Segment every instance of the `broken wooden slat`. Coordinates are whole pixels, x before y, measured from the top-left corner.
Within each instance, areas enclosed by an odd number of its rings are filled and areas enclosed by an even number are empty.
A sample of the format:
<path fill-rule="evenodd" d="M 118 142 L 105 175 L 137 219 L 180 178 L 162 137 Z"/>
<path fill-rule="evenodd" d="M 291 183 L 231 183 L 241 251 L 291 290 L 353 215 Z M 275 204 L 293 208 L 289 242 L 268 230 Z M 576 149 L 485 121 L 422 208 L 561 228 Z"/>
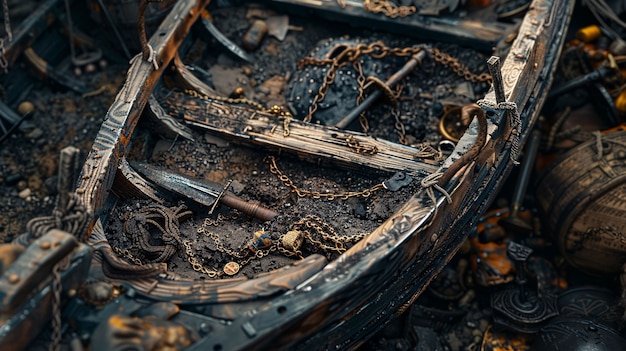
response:
<path fill-rule="evenodd" d="M 191 26 L 197 19 L 202 9 L 208 5 L 209 0 L 181 0 L 176 3 L 169 14 L 156 31 L 149 43 L 156 54 L 157 69 L 152 62 L 144 61 L 140 55 L 136 56 L 132 61 L 124 84 L 110 108 L 100 129 L 85 163 L 78 183 L 76 192 L 88 210 L 93 213 L 97 213 L 102 209 L 114 179 L 115 174 L 140 115 L 164 69 L 173 58 Z"/>
<path fill-rule="evenodd" d="M 439 169 L 435 161 L 416 159 L 417 149 L 365 135 L 361 133 L 308 123 L 282 116 L 276 116 L 269 112 L 265 112 L 245 106 L 225 103 L 220 101 L 198 98 L 182 93 L 172 93 L 163 102 L 164 108 L 174 115 L 183 116 L 186 122 L 214 133 L 242 142 L 260 145 L 269 149 L 291 152 L 301 157 L 315 162 L 319 160 L 329 160 L 336 164 L 349 168 L 365 167 L 390 172 L 426 172 L 431 173 Z"/>

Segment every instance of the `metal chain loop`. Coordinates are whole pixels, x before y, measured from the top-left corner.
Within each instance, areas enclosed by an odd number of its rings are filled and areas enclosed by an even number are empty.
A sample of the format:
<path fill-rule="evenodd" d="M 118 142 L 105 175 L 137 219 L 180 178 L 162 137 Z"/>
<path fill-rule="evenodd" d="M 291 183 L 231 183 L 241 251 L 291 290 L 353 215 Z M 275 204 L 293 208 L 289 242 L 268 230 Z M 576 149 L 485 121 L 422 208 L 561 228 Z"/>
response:
<path fill-rule="evenodd" d="M 323 101 L 328 93 L 330 87 L 334 82 L 338 70 L 351 62 L 354 69 L 357 73 L 358 95 L 356 99 L 358 106 L 364 99 L 365 84 L 367 79 L 363 72 L 361 64 L 358 58 L 364 55 L 368 55 L 375 59 L 381 59 L 390 55 L 398 57 L 410 57 L 425 49 L 422 47 L 398 47 L 390 48 L 380 41 L 376 41 L 369 44 L 360 43 L 353 46 L 345 48 L 332 59 L 318 59 L 311 57 L 306 57 L 298 61 L 297 67 L 301 69 L 305 66 L 309 65 L 316 66 L 325 66 L 330 65 L 321 85 L 320 86 L 309 107 L 307 115 L 303 119 L 304 122 L 310 122 L 318 109 L 318 105 Z M 491 83 L 491 76 L 486 73 L 477 74 L 473 72 L 456 58 L 435 48 L 429 48 L 431 56 L 435 62 L 447 66 L 460 77 L 472 83 L 484 82 Z M 358 117 L 365 134 L 369 129 L 369 125 L 364 113 Z"/>
<path fill-rule="evenodd" d="M 10 17 L 8 5 L 8 0 L 3 0 L 3 5 L 2 3 L 3 8 L 4 18 L 4 25 L 5 33 L 7 37 L 8 41 L 8 43 L 12 43 L 13 39 L 13 38 L 10 21 Z"/>
<path fill-rule="evenodd" d="M 322 193 L 314 191 L 299 189 L 288 176 L 282 173 L 277 167 L 275 158 L 272 156 L 268 156 L 266 160 L 269 164 L 270 169 L 270 173 L 275 174 L 282 183 L 296 193 L 298 197 L 310 197 L 316 199 L 324 198 L 328 200 L 332 200 L 339 199 L 346 200 L 352 197 L 362 197 L 366 198 L 371 196 L 371 194 L 384 188 L 382 183 L 377 184 L 370 188 L 362 191 L 356 192 L 326 193 Z"/>
<path fill-rule="evenodd" d="M 52 331 L 51 342 L 49 346 L 49 351 L 56 351 L 60 350 L 60 343 L 62 338 L 61 329 L 62 325 L 61 312 L 61 298 L 62 288 L 61 271 L 65 270 L 69 267 L 70 257 L 67 256 L 55 264 L 52 270 L 52 277 L 53 275 L 51 290 L 52 298 L 51 302 L 52 308 Z"/>
<path fill-rule="evenodd" d="M 307 216 L 298 221 L 293 224 L 292 230 L 300 230 L 308 241 L 318 248 L 324 251 L 334 251 L 341 254 L 347 250 L 345 244 L 357 242 L 361 240 L 367 236 L 367 234 L 363 233 L 352 236 L 345 236 L 339 235 L 335 229 L 319 217 L 314 215 L 307 215 Z M 314 237 L 314 233 L 321 237 L 321 240 Z M 331 244 L 328 244 L 322 241 L 323 240 Z"/>
<path fill-rule="evenodd" d="M 214 278 L 222 276 L 224 273 L 220 271 L 210 270 L 203 266 L 197 259 L 194 252 L 191 247 L 191 242 L 186 239 L 183 243 L 187 257 L 187 262 L 191 265 L 192 269 L 198 272 L 202 273 L 206 275 L 210 278 Z"/>
<path fill-rule="evenodd" d="M 446 53 L 444 53 L 439 50 L 435 48 L 431 48 L 431 54 L 434 61 L 446 66 L 447 66 L 460 77 L 470 82 L 474 83 L 483 82 L 491 84 L 492 78 L 490 74 L 485 73 L 477 74 L 470 71 L 468 67 L 461 63 L 458 59 L 453 57 Z"/>
<path fill-rule="evenodd" d="M 360 144 L 353 135 L 350 135 L 346 140 L 347 145 L 352 149 L 353 149 L 355 153 L 360 154 L 366 154 L 373 155 L 377 154 L 379 150 L 377 146 L 367 146 Z"/>
<path fill-rule="evenodd" d="M 13 38 L 11 27 L 9 11 L 8 4 L 8 0 L 3 0 L 2 7 L 3 5 L 4 22 L 4 26 L 6 37 L 6 43 L 4 37 L 0 39 L 0 68 L 4 71 L 5 75 L 8 71 L 8 61 L 6 57 L 5 58 L 6 53 L 6 49 L 5 44 L 12 44 Z"/>
<path fill-rule="evenodd" d="M 266 108 L 258 102 L 244 98 L 230 98 L 218 96 L 210 96 L 203 94 L 191 89 L 185 89 L 184 93 L 195 98 L 206 100 L 221 101 L 230 104 L 244 104 L 256 109 L 261 112 L 265 112 L 284 119 L 283 122 L 284 136 L 289 136 L 289 123 L 294 116 L 282 106 L 274 105 L 270 108 Z"/>
<path fill-rule="evenodd" d="M 403 5 L 399 6 L 392 2 L 387 0 L 363 0 L 363 8 L 367 11 L 374 13 L 382 13 L 386 16 L 392 18 L 402 17 L 406 17 L 415 13 L 416 13 L 417 9 L 415 5 L 405 6 Z"/>
<path fill-rule="evenodd" d="M 134 264 L 140 266 L 145 264 L 141 261 L 141 260 L 136 257 L 127 249 L 122 249 L 118 247 L 112 247 L 113 251 L 118 255 L 127 259 L 133 263 Z"/>

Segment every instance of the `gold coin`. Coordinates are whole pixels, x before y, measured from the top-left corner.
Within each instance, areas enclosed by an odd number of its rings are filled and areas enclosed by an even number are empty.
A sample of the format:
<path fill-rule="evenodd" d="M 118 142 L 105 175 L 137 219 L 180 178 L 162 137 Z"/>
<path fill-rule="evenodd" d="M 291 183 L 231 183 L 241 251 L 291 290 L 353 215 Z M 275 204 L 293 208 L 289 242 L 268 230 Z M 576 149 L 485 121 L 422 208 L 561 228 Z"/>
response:
<path fill-rule="evenodd" d="M 229 275 L 233 275 L 238 273 L 240 268 L 240 266 L 238 263 L 234 262 L 230 261 L 232 262 L 229 262 L 225 265 L 223 270 L 225 274 Z"/>

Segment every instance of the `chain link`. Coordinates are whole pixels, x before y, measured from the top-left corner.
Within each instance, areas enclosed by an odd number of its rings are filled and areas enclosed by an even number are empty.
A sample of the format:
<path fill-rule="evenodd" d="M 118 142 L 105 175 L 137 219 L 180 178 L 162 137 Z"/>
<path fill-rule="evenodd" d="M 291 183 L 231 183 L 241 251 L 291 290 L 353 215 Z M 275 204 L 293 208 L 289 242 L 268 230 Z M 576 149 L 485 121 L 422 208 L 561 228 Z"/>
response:
<path fill-rule="evenodd" d="M 261 259 L 276 251 L 287 257 L 296 257 L 303 259 L 304 257 L 299 245 L 288 245 L 285 239 L 287 235 L 295 233 L 308 241 L 315 247 L 326 252 L 335 252 L 340 254 L 346 251 L 345 244 L 357 242 L 368 236 L 364 233 L 352 236 L 340 236 L 333 227 L 323 221 L 319 216 L 309 215 L 292 224 L 292 230 L 285 234 L 278 240 L 271 240 L 271 244 L 261 249 L 254 250 L 250 244 L 242 248 L 238 252 L 225 247 L 218 235 L 208 230 L 207 226 L 215 226 L 219 224 L 221 219 L 214 220 L 207 218 L 196 233 L 208 235 L 214 242 L 217 251 L 228 255 L 235 259 L 225 265 L 223 271 L 208 269 L 198 260 L 189 240 L 182 241 L 187 259 L 193 270 L 204 274 L 210 278 L 218 278 L 226 274 L 232 275 L 238 272 L 241 267 L 245 266 L 255 259 Z M 235 267 L 235 273 L 225 273 L 228 266 Z"/>
<path fill-rule="evenodd" d="M 386 16 L 391 18 L 404 17 L 414 14 L 417 10 L 416 6 L 412 5 L 408 6 L 403 5 L 399 6 L 392 2 L 387 0 L 363 0 L 363 8 L 367 11 L 374 13 L 382 13 Z"/>
<path fill-rule="evenodd" d="M 364 55 L 368 55 L 376 59 L 380 59 L 389 55 L 401 57 L 409 57 L 423 50 L 424 49 L 418 47 L 392 48 L 388 47 L 381 41 L 377 41 L 370 44 L 361 43 L 351 47 L 347 47 L 332 59 L 318 59 L 311 57 L 305 57 L 298 62 L 298 68 L 302 69 L 305 65 L 323 66 L 331 64 L 317 93 L 314 97 L 308 112 L 302 121 L 310 122 L 318 108 L 318 104 L 323 101 L 335 79 L 337 70 L 343 67 L 349 63 L 353 64 L 354 69 L 358 72 L 357 81 L 359 85 L 359 94 L 357 97 L 357 103 L 360 103 L 364 98 L 364 90 L 366 79 L 363 73 L 361 65 L 358 58 Z M 361 124 L 366 133 L 369 128 L 365 119 L 360 118 Z"/>
<path fill-rule="evenodd" d="M 141 260 L 133 255 L 132 254 L 128 249 L 122 249 L 118 247 L 112 247 L 113 250 L 116 254 L 125 258 L 132 262 L 134 264 L 140 266 L 144 264 Z"/>
<path fill-rule="evenodd" d="M 5 44 L 12 44 L 13 38 L 10 22 L 9 10 L 8 5 L 8 0 L 3 0 L 2 6 L 3 6 L 4 23 L 4 27 L 6 36 L 6 43 L 5 42 L 5 38 L 0 38 L 0 67 L 4 72 L 5 74 L 8 73 L 8 61 L 6 57 L 6 49 Z"/>
<path fill-rule="evenodd" d="M 69 268 L 70 258 L 68 255 L 53 266 L 52 273 L 52 284 L 51 288 L 52 300 L 51 302 L 52 306 L 52 331 L 51 342 L 49 346 L 49 351 L 56 351 L 60 350 L 60 344 L 62 336 L 61 331 L 62 326 L 61 311 L 61 298 L 62 288 L 61 271 Z"/>
<path fill-rule="evenodd" d="M 377 154 L 379 150 L 377 146 L 375 145 L 371 146 L 363 145 L 352 135 L 350 135 L 346 140 L 347 145 L 352 149 L 353 149 L 355 153 L 360 154 L 366 154 L 373 155 Z"/>
<path fill-rule="evenodd" d="M 398 135 L 398 141 L 403 145 L 408 145 L 408 141 L 406 139 L 406 132 L 405 127 L 402 121 L 401 120 L 401 116 L 400 112 L 398 108 L 394 108 L 391 112 L 394 117 L 395 121 L 395 127 L 397 131 Z"/>
<path fill-rule="evenodd" d="M 7 37 L 9 45 L 13 40 L 13 36 L 10 21 L 10 17 L 8 5 L 8 0 L 3 0 L 3 5 L 2 3 L 3 8 L 4 18 L 4 25 L 5 33 Z"/>
<path fill-rule="evenodd" d="M 434 61 L 448 67 L 460 77 L 468 81 L 473 83 L 484 82 L 491 84 L 492 78 L 490 74 L 484 73 L 478 74 L 471 72 L 469 68 L 462 63 L 456 58 L 435 48 L 431 48 L 431 54 Z"/>
<path fill-rule="evenodd" d="M 354 69 L 357 73 L 358 95 L 356 101 L 358 106 L 364 99 L 364 95 L 367 79 L 363 72 L 359 57 L 367 55 L 375 59 L 381 59 L 390 55 L 398 57 L 410 57 L 425 49 L 421 47 L 389 47 L 379 40 L 369 44 L 360 43 L 353 46 L 345 48 L 332 59 L 319 59 L 311 57 L 306 57 L 300 60 L 297 65 L 300 70 L 306 65 L 319 66 L 325 66 L 330 65 L 321 85 L 320 86 L 309 107 L 307 115 L 303 119 L 304 122 L 310 122 L 318 109 L 318 105 L 323 101 L 328 93 L 330 87 L 334 82 L 338 70 L 351 62 Z M 467 66 L 463 64 L 456 58 L 435 48 L 429 48 L 431 56 L 435 62 L 447 66 L 456 74 L 466 80 L 473 83 L 482 82 L 491 83 L 491 76 L 486 73 L 477 74 L 472 72 Z M 369 124 L 364 112 L 358 117 L 364 133 L 369 130 Z"/>
<path fill-rule="evenodd" d="M 309 215 L 294 223 L 292 230 L 300 230 L 309 241 L 315 246 L 324 251 L 334 251 L 341 254 L 346 251 L 345 244 L 349 243 L 358 242 L 368 235 L 363 233 L 352 236 L 342 236 L 338 234 L 334 228 L 317 216 L 313 215 Z M 314 238 L 313 233 L 317 233 L 324 240 L 331 243 L 331 245 L 325 243 L 318 239 Z"/>
<path fill-rule="evenodd" d="M 191 247 L 191 242 L 187 240 L 184 240 L 183 243 L 187 257 L 188 262 L 191 266 L 193 270 L 204 274 L 211 278 L 221 277 L 224 273 L 221 271 L 210 270 L 203 266 L 197 259 L 194 252 Z"/>
<path fill-rule="evenodd" d="M 267 159 L 270 169 L 270 173 L 275 174 L 282 183 L 298 195 L 298 197 L 310 197 L 316 199 L 324 198 L 328 200 L 341 199 L 346 200 L 352 197 L 358 197 L 358 196 L 366 198 L 372 195 L 371 194 L 384 188 L 382 183 L 377 184 L 370 188 L 362 191 L 356 192 L 326 193 L 322 193 L 314 191 L 299 189 L 288 176 L 282 173 L 278 168 L 274 156 L 268 156 Z"/>

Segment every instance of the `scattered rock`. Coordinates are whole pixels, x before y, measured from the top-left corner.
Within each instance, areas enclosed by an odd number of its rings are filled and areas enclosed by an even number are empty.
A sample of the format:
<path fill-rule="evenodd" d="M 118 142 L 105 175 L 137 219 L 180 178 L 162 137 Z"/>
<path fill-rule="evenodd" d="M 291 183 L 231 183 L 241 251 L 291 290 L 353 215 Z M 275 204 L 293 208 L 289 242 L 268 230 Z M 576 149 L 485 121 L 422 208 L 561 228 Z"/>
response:
<path fill-rule="evenodd" d="M 236 180 L 233 180 L 231 184 L 231 189 L 233 193 L 238 195 L 242 193 L 245 187 L 245 185 Z"/>
<path fill-rule="evenodd" d="M 26 135 L 28 139 L 34 140 L 38 139 L 44 134 L 43 130 L 39 129 L 40 128 L 36 128 L 34 129 Z"/>
<path fill-rule="evenodd" d="M 208 133 L 205 133 L 204 138 L 207 143 L 214 145 L 218 147 L 227 147 L 229 146 L 229 142 L 223 139 Z"/>
<path fill-rule="evenodd" d="M 43 182 L 40 176 L 36 174 L 31 176 L 28 179 L 28 188 L 32 190 L 33 191 L 37 191 L 41 189 L 42 189 Z"/>
<path fill-rule="evenodd" d="M 23 180 L 23 177 L 21 173 L 15 173 L 13 174 L 7 175 L 4 179 L 4 183 L 9 186 L 13 186 L 17 184 L 20 180 Z"/>
<path fill-rule="evenodd" d="M 21 191 L 22 190 L 24 190 L 27 186 L 27 182 L 24 180 L 20 180 L 17 184 L 17 189 Z"/>
<path fill-rule="evenodd" d="M 30 189 L 28 188 L 25 189 L 19 192 L 18 196 L 23 199 L 27 199 L 31 194 L 32 193 Z"/>

